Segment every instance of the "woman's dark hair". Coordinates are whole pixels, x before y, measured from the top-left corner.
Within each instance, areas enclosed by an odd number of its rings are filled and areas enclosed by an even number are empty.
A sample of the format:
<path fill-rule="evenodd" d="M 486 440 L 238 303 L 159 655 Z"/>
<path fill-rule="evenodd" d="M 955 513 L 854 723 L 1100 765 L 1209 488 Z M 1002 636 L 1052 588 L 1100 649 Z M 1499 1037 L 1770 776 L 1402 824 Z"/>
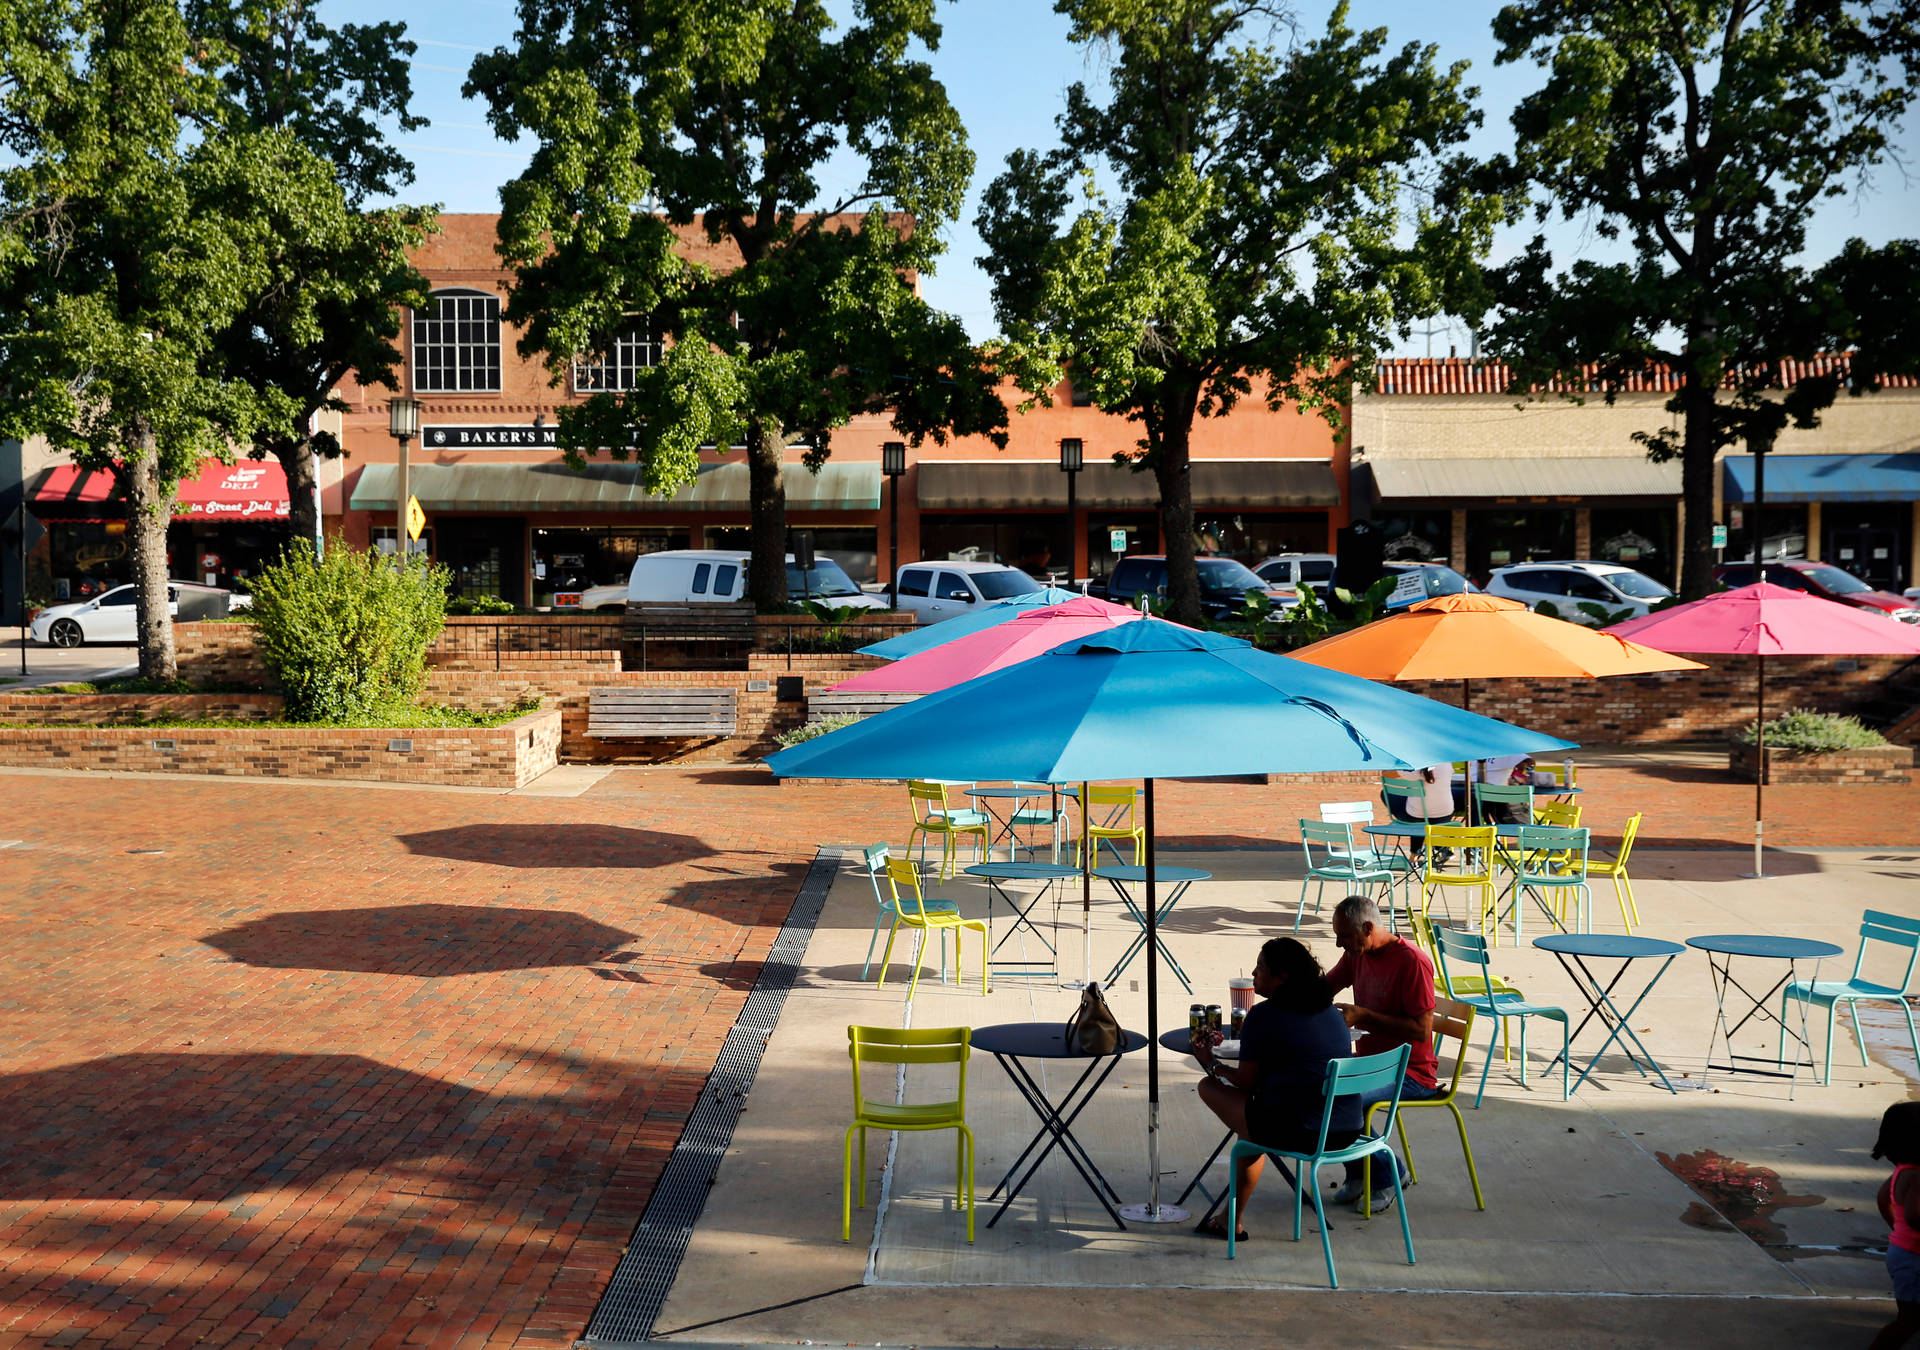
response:
<path fill-rule="evenodd" d="M 1283 1011 L 1305 1014 L 1317 1013 L 1331 1005 L 1332 991 L 1319 964 L 1305 945 L 1290 937 L 1269 939 L 1260 949 L 1260 962 L 1281 985 L 1270 1001 Z"/>
<path fill-rule="evenodd" d="M 1872 1151 L 1872 1158 L 1886 1159 L 1896 1164 L 1920 1164 L 1920 1102 L 1909 1101 L 1895 1104 L 1887 1109 L 1882 1118 L 1878 1137 Z"/>

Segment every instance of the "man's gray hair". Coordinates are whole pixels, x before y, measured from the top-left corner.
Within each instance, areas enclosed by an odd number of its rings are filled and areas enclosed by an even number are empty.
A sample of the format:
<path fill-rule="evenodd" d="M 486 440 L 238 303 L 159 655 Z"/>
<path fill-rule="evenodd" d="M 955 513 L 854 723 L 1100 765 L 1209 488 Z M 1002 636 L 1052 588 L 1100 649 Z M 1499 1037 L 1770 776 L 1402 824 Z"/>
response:
<path fill-rule="evenodd" d="M 1372 898 L 1364 895 L 1351 895 L 1340 901 L 1334 912 L 1334 918 L 1355 927 L 1369 922 L 1377 927 L 1384 924 L 1382 912 Z"/>

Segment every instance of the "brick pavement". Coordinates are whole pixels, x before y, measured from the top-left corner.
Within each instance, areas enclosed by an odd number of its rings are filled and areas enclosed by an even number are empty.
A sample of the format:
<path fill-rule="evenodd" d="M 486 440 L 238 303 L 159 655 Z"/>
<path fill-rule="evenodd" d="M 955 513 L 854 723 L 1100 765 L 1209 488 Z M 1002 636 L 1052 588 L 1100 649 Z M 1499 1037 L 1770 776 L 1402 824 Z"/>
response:
<path fill-rule="evenodd" d="M 751 768 L 620 771 L 578 800 L 232 782 L 0 774 L 0 841 L 0 936 L 0 1346 L 553 1346 L 580 1336 L 818 843 L 901 838 L 898 791 L 867 785 L 775 785 Z M 1605 831 L 1630 808 L 1649 812 L 1648 841 L 1747 842 L 1751 791 L 1710 773 L 1632 766 L 1586 772 L 1588 817 Z M 1167 784 L 1160 801 L 1167 842 L 1268 844 L 1293 838 L 1287 823 L 1336 785 Z M 1772 839 L 1781 844 L 1920 844 L 1916 789 L 1784 787 L 1771 790 Z"/>

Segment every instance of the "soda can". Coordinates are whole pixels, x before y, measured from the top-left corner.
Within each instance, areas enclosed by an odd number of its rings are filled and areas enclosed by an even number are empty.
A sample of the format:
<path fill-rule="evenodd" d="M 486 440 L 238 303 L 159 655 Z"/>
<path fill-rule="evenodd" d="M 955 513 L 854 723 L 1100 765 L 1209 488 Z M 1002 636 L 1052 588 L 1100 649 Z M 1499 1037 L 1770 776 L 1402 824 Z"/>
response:
<path fill-rule="evenodd" d="M 1190 1032 L 1196 1039 L 1207 1030 L 1206 1006 L 1196 1003 L 1189 1006 L 1189 1026 Z"/>
<path fill-rule="evenodd" d="M 1233 1007 L 1230 1014 L 1231 1030 L 1231 1039 L 1240 1040 L 1247 1010 L 1237 1007 Z"/>
<path fill-rule="evenodd" d="M 1208 1029 L 1214 1032 L 1222 1031 L 1223 1018 L 1221 1005 L 1211 1004 L 1205 1007 L 1206 1022 Z"/>

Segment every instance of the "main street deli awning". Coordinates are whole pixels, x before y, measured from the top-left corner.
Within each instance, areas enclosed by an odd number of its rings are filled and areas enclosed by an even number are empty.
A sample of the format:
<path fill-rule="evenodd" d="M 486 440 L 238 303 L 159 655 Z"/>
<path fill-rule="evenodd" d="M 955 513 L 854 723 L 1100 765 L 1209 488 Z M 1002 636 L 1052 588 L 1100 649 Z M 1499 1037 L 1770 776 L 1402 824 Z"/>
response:
<path fill-rule="evenodd" d="M 1920 500 L 1920 453 L 1832 455 L 1766 455 L 1765 499 L 1769 502 L 1903 502 Z M 1730 503 L 1751 503 L 1754 493 L 1754 463 L 1751 455 L 1725 457 L 1724 499 Z"/>
<path fill-rule="evenodd" d="M 1065 510 L 1067 476 L 1054 461 L 921 461 L 916 497 L 921 511 L 1017 509 Z M 1224 510 L 1328 507 L 1339 505 L 1339 494 L 1330 464 L 1323 460 L 1193 460 L 1191 467 L 1191 496 L 1195 509 Z M 1076 504 L 1098 510 L 1156 508 L 1159 496 L 1157 481 L 1151 471 L 1138 471 L 1109 462 L 1089 463 L 1076 475 Z"/>
<path fill-rule="evenodd" d="M 427 512 L 583 513 L 632 511 L 747 510 L 749 503 L 748 467 L 743 463 L 701 465 L 696 483 L 671 495 L 650 494 L 641 485 L 636 464 L 602 461 L 576 471 L 560 463 L 413 465 L 409 490 Z M 783 465 L 787 509 L 801 511 L 877 511 L 881 500 L 881 473 L 877 462 L 828 462 L 816 476 L 798 461 Z M 351 492 L 349 510 L 378 512 L 397 510 L 398 465 L 369 463 L 360 472 Z"/>
<path fill-rule="evenodd" d="M 1380 457 L 1354 467 L 1371 475 L 1377 500 L 1437 500 L 1578 497 L 1672 497 L 1681 493 L 1680 462 L 1652 463 L 1640 453 L 1606 457 L 1452 458 Z"/>
<path fill-rule="evenodd" d="M 179 484 L 173 514 L 175 519 L 217 522 L 231 520 L 288 520 L 290 513 L 289 492 L 283 468 L 273 461 L 240 460 L 231 467 L 210 461 L 195 478 Z M 93 519 L 123 516 L 126 504 L 111 473 L 64 465 L 53 468 L 32 493 L 32 510 L 43 519 Z"/>

